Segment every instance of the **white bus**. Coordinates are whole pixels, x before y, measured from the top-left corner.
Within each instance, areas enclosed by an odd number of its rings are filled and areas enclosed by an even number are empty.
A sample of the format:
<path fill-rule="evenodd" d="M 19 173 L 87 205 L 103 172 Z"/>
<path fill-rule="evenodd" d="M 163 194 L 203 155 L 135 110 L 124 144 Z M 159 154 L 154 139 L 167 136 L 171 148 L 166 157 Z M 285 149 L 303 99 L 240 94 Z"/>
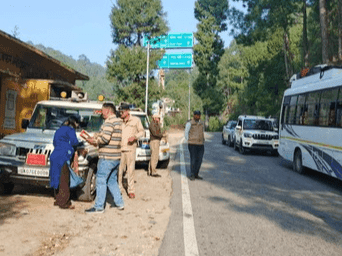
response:
<path fill-rule="evenodd" d="M 281 110 L 279 131 L 280 141 L 278 152 L 283 158 L 293 162 L 293 168 L 297 173 L 305 173 L 305 167 L 318 171 L 342 180 L 342 67 L 320 66 L 315 68 L 317 72 L 298 79 L 299 75 L 294 75 L 291 79 L 291 88 L 285 91 Z"/>

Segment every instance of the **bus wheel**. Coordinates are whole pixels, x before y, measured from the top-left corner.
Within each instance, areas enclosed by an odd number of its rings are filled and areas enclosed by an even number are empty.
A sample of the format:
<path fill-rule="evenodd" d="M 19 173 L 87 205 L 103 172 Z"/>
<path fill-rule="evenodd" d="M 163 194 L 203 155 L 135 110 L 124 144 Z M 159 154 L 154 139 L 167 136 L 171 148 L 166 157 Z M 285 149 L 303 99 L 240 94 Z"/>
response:
<path fill-rule="evenodd" d="M 295 151 L 293 163 L 293 170 L 300 174 L 304 174 L 305 170 L 302 164 L 302 156 L 301 149 L 300 151 L 299 149 Z"/>

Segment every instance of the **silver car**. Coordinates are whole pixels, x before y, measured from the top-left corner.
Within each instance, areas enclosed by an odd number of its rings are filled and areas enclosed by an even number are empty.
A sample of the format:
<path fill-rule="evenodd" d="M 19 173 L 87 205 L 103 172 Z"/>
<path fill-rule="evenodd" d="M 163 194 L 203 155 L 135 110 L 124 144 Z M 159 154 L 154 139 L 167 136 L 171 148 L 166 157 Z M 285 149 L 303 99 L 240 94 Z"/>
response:
<path fill-rule="evenodd" d="M 237 121 L 234 120 L 229 120 L 225 126 L 223 126 L 222 137 L 222 144 L 228 144 L 228 146 L 232 147 L 234 142 L 235 134 L 235 128 L 237 124 Z"/>

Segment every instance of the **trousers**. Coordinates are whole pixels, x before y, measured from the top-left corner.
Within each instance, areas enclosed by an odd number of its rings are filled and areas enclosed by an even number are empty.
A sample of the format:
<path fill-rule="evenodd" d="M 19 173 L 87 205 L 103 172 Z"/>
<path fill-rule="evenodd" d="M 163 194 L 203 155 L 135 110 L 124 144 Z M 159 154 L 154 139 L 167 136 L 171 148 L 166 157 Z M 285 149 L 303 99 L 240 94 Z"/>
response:
<path fill-rule="evenodd" d="M 117 177 L 117 173 L 118 167 L 120 163 L 120 160 L 108 160 L 100 158 L 98 162 L 98 167 L 96 181 L 96 197 L 94 207 L 99 210 L 104 210 L 107 190 L 107 186 L 113 198 L 115 205 L 119 207 L 124 206 L 124 202 L 120 191 L 118 186 Z"/>
<path fill-rule="evenodd" d="M 71 205 L 70 196 L 70 189 L 69 185 L 70 179 L 69 167 L 67 163 L 65 163 L 62 168 L 61 170 L 60 181 L 57 195 L 56 196 L 56 201 L 57 205 L 61 208 L 66 208 L 70 206 Z"/>
<path fill-rule="evenodd" d="M 199 172 L 201 166 L 204 153 L 204 145 L 202 145 L 188 144 L 188 147 L 190 155 L 191 169 L 191 175 L 197 176 Z"/>
<path fill-rule="evenodd" d="M 160 141 L 158 140 L 153 140 L 151 141 L 150 142 L 151 154 L 151 158 L 149 164 L 148 171 L 149 175 L 152 175 L 157 174 L 156 168 L 158 163 L 159 155 L 159 151 Z"/>
<path fill-rule="evenodd" d="M 135 154 L 136 154 L 135 150 L 131 150 L 133 151 L 123 151 L 121 154 L 121 161 L 119 169 L 118 178 L 119 182 L 119 187 L 121 191 L 123 190 L 123 186 L 122 182 L 123 178 L 123 174 L 126 169 L 127 173 L 127 181 L 128 185 L 127 189 L 127 193 L 135 193 L 134 180 L 135 160 Z"/>

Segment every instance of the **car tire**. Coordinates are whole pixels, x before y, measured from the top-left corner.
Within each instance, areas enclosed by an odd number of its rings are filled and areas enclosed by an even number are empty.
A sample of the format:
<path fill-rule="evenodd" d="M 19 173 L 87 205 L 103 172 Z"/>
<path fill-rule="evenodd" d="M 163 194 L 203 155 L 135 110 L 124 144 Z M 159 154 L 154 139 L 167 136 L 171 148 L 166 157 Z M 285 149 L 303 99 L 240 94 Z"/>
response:
<path fill-rule="evenodd" d="M 14 188 L 14 184 L 12 183 L 1 183 L 0 186 L 0 194 L 8 195 L 11 194 Z"/>
<path fill-rule="evenodd" d="M 224 141 L 224 136 L 222 134 L 222 144 L 225 145 L 226 143 L 225 139 Z"/>
<path fill-rule="evenodd" d="M 304 174 L 305 172 L 305 168 L 302 164 L 302 154 L 300 149 L 297 149 L 294 154 L 293 165 L 293 170 L 298 173 L 300 174 Z"/>
<path fill-rule="evenodd" d="M 272 156 L 279 156 L 278 150 L 276 150 L 278 149 L 274 150 L 271 152 Z"/>
<path fill-rule="evenodd" d="M 236 140 L 234 140 L 233 147 L 236 152 L 238 148 L 237 146 L 236 141 Z"/>
<path fill-rule="evenodd" d="M 170 161 L 170 157 L 169 159 L 163 161 L 159 161 L 157 165 L 157 168 L 162 169 L 166 169 L 167 168 Z"/>
<path fill-rule="evenodd" d="M 96 195 L 96 164 L 92 164 L 89 168 L 89 169 L 85 183 L 83 187 L 76 190 L 76 194 L 77 198 L 79 201 L 83 201 L 90 202 L 94 200 Z"/>
<path fill-rule="evenodd" d="M 239 153 L 243 155 L 246 154 L 246 150 L 245 149 L 242 145 L 242 141 L 241 139 L 239 149 Z"/>
<path fill-rule="evenodd" d="M 228 140 L 228 146 L 231 147 L 233 146 L 233 143 L 229 135 Z"/>

